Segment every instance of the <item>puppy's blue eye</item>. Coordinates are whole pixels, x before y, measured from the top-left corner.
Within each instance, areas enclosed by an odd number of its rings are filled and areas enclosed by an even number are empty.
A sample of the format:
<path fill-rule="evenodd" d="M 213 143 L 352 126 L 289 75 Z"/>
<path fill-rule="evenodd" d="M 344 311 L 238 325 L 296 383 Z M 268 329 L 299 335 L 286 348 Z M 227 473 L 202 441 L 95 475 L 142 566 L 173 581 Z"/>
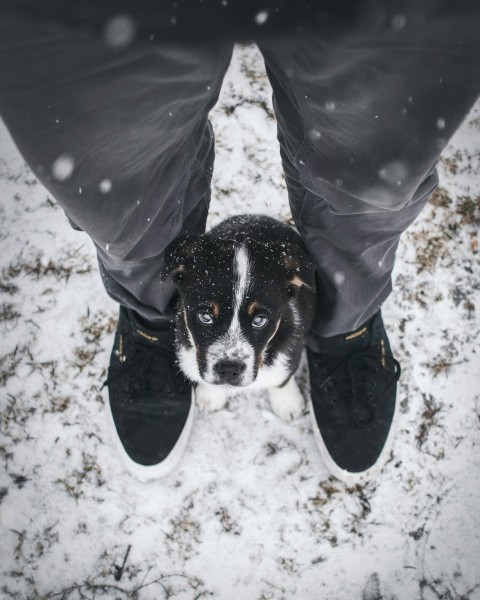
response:
<path fill-rule="evenodd" d="M 257 329 L 262 328 L 267 324 L 268 320 L 268 318 L 262 315 L 256 315 L 252 321 L 252 326 Z"/>
<path fill-rule="evenodd" d="M 213 319 L 214 321 L 212 314 L 206 311 L 201 311 L 197 313 L 197 317 L 199 321 L 202 325 L 209 325 L 213 324 Z"/>

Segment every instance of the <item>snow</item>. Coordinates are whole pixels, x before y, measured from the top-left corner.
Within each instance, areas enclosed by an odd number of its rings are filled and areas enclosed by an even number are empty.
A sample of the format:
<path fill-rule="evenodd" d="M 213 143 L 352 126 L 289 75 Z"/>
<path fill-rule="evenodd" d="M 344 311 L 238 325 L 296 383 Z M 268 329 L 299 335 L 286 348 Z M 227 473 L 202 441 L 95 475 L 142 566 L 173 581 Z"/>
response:
<path fill-rule="evenodd" d="M 407 19 L 405 15 L 400 14 L 396 14 L 392 19 L 391 24 L 393 30 L 398 32 L 404 29 L 407 23 Z"/>
<path fill-rule="evenodd" d="M 265 10 L 256 14 L 254 20 L 257 25 L 262 25 L 266 23 L 269 17 L 269 11 Z"/>
<path fill-rule="evenodd" d="M 100 182 L 99 187 L 99 189 L 102 193 L 107 194 L 111 191 L 113 185 L 111 180 L 109 179 L 104 179 Z"/>
<path fill-rule="evenodd" d="M 56 159 L 52 165 L 52 174 L 54 178 L 60 181 L 65 181 L 71 176 L 74 169 L 74 161 L 73 157 L 66 153 Z"/>
<path fill-rule="evenodd" d="M 247 600 L 274 599 L 393 599 L 480 598 L 479 427 L 480 411 L 479 360 L 480 302 L 478 238 L 480 183 L 480 107 L 478 103 L 445 151 L 440 164 L 441 190 L 404 237 L 396 256 L 395 290 L 382 310 L 395 353 L 404 368 L 399 387 L 400 417 L 392 458 L 377 480 L 352 489 L 330 477 L 320 458 L 307 412 L 288 426 L 271 413 L 265 393 L 238 394 L 222 412 L 198 414 L 185 456 L 174 473 L 158 482 L 140 483 L 127 474 L 111 440 L 101 386 L 105 378 L 118 309 L 102 289 L 92 245 L 85 235 L 71 230 L 63 213 L 23 163 L 3 126 L 0 131 L 1 347 L 1 531 L 1 598 L 138 598 L 142 600 L 211 598 Z M 232 214 L 251 212 L 290 217 L 280 163 L 269 89 L 258 51 L 253 47 L 238 47 L 212 117 L 217 139 L 217 155 L 209 227 Z M 127 37 L 114 37 L 113 44 L 128 43 Z M 305 369 L 298 376 L 305 390 Z"/>
<path fill-rule="evenodd" d="M 137 26 L 134 20 L 131 16 L 124 14 L 112 16 L 106 23 L 103 34 L 105 43 L 109 46 L 116 48 L 124 47 L 132 43 L 135 37 L 137 29 Z"/>

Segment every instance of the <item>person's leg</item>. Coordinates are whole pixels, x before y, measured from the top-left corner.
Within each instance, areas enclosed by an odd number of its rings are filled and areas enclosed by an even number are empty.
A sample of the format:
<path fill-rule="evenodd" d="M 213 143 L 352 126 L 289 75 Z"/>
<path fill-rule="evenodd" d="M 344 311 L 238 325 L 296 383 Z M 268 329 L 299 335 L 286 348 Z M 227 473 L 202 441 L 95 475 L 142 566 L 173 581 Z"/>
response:
<path fill-rule="evenodd" d="M 233 45 L 220 42 L 213 44 L 162 43 L 128 33 L 128 24 L 115 16 L 100 29 L 72 28 L 50 17 L 33 19 L 12 9 L 3 14 L 0 6 L 0 113 L 27 163 L 65 211 L 73 226 L 86 232 L 94 242 L 106 290 L 122 306 L 110 364 L 108 380 L 110 407 L 120 448 L 131 471 L 143 478 L 159 476 L 172 469 L 186 443 L 193 416 L 192 388 L 179 373 L 173 352 L 173 335 L 168 307 L 174 288 L 160 279 L 164 250 L 170 241 L 182 233 L 202 233 L 207 215 L 213 159 L 213 135 L 206 116 L 217 98 L 229 62 Z"/>
<path fill-rule="evenodd" d="M 416 14 L 416 7 L 398 16 L 398 4 L 386 13 L 387 7 L 374 2 L 346 24 L 333 19 L 314 31 L 299 32 L 287 39 L 260 44 L 274 91 L 274 99 L 283 161 L 293 217 L 317 263 L 324 285 L 314 330 L 320 336 L 330 336 L 354 329 L 375 313 L 390 291 L 390 277 L 398 237 L 418 213 L 437 183 L 435 167 L 439 154 L 480 93 L 480 7 L 475 13 L 461 12 L 462 3 L 450 14 Z"/>
<path fill-rule="evenodd" d="M 152 321 L 161 318 L 174 288 L 159 281 L 163 249 L 184 230 L 200 232 L 204 229 L 208 206 L 214 149 L 213 135 L 206 116 L 218 97 L 222 80 L 230 59 L 232 48 L 230 43 L 196 44 L 151 41 L 135 37 L 123 45 L 112 44 L 105 31 L 93 32 L 87 27 L 73 30 L 52 20 L 32 20 L 22 15 L 0 14 L 0 113 L 20 151 L 34 172 L 63 208 L 74 226 L 86 232 L 95 244 L 106 289 L 114 299 Z"/>
<path fill-rule="evenodd" d="M 399 237 L 419 213 L 437 183 L 435 166 L 438 156 L 480 92 L 480 16 L 471 3 L 460 3 L 450 15 L 436 9 L 421 15 L 424 5 L 398 15 L 398 5 L 389 9 L 374 2 L 346 21 L 324 14 L 325 25 L 293 35 L 287 40 L 260 43 L 273 89 L 280 144 L 292 215 L 318 267 L 319 292 L 318 309 L 309 344 L 308 354 L 312 392 L 312 414 L 321 449 L 333 474 L 348 481 L 358 481 L 372 474 L 389 450 L 399 367 L 392 356 L 378 309 L 391 291 L 391 274 Z"/>

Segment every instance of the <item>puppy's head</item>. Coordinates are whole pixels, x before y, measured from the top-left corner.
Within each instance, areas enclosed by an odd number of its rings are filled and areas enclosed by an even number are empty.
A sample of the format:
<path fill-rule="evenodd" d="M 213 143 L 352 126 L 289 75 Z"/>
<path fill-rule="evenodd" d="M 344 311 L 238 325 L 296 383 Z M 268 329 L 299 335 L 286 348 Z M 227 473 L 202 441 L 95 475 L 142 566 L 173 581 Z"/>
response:
<path fill-rule="evenodd" d="M 167 275 L 177 286 L 180 296 L 177 324 L 177 352 L 182 370 L 193 381 L 232 386 L 247 386 L 254 382 L 262 369 L 271 366 L 275 358 L 281 351 L 288 358 L 288 348 L 305 333 L 299 302 L 301 295 L 313 297 L 314 281 L 314 266 L 307 255 L 298 256 L 298 248 L 285 243 L 254 241 L 239 243 L 206 235 L 178 239 L 167 248 L 165 262 Z"/>

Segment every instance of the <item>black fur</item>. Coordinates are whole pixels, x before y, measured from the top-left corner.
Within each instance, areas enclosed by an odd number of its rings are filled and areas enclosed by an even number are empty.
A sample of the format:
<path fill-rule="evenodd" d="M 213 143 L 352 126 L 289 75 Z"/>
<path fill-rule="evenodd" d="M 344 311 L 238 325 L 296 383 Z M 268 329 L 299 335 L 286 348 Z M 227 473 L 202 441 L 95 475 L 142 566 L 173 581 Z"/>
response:
<path fill-rule="evenodd" d="M 208 369 L 207 358 L 208 348 L 228 332 L 233 315 L 235 279 L 234 266 L 235 251 L 242 245 L 246 248 L 250 262 L 250 284 L 239 313 L 239 318 L 242 335 L 255 351 L 255 378 L 259 367 L 272 365 L 280 352 L 288 356 L 290 377 L 298 365 L 305 335 L 309 329 L 313 318 L 315 303 L 315 279 L 314 266 L 299 235 L 290 227 L 270 217 L 246 215 L 228 219 L 204 235 L 187 237 L 176 240 L 167 249 L 165 255 L 166 272 L 179 290 L 180 298 L 177 322 L 177 343 L 179 347 L 192 348 L 192 336 L 195 346 L 196 358 L 202 378 Z M 202 310 L 214 317 L 213 322 L 206 325 L 198 320 Z M 265 316 L 268 320 L 265 326 L 256 328 L 251 325 L 256 316 L 258 323 Z"/>

